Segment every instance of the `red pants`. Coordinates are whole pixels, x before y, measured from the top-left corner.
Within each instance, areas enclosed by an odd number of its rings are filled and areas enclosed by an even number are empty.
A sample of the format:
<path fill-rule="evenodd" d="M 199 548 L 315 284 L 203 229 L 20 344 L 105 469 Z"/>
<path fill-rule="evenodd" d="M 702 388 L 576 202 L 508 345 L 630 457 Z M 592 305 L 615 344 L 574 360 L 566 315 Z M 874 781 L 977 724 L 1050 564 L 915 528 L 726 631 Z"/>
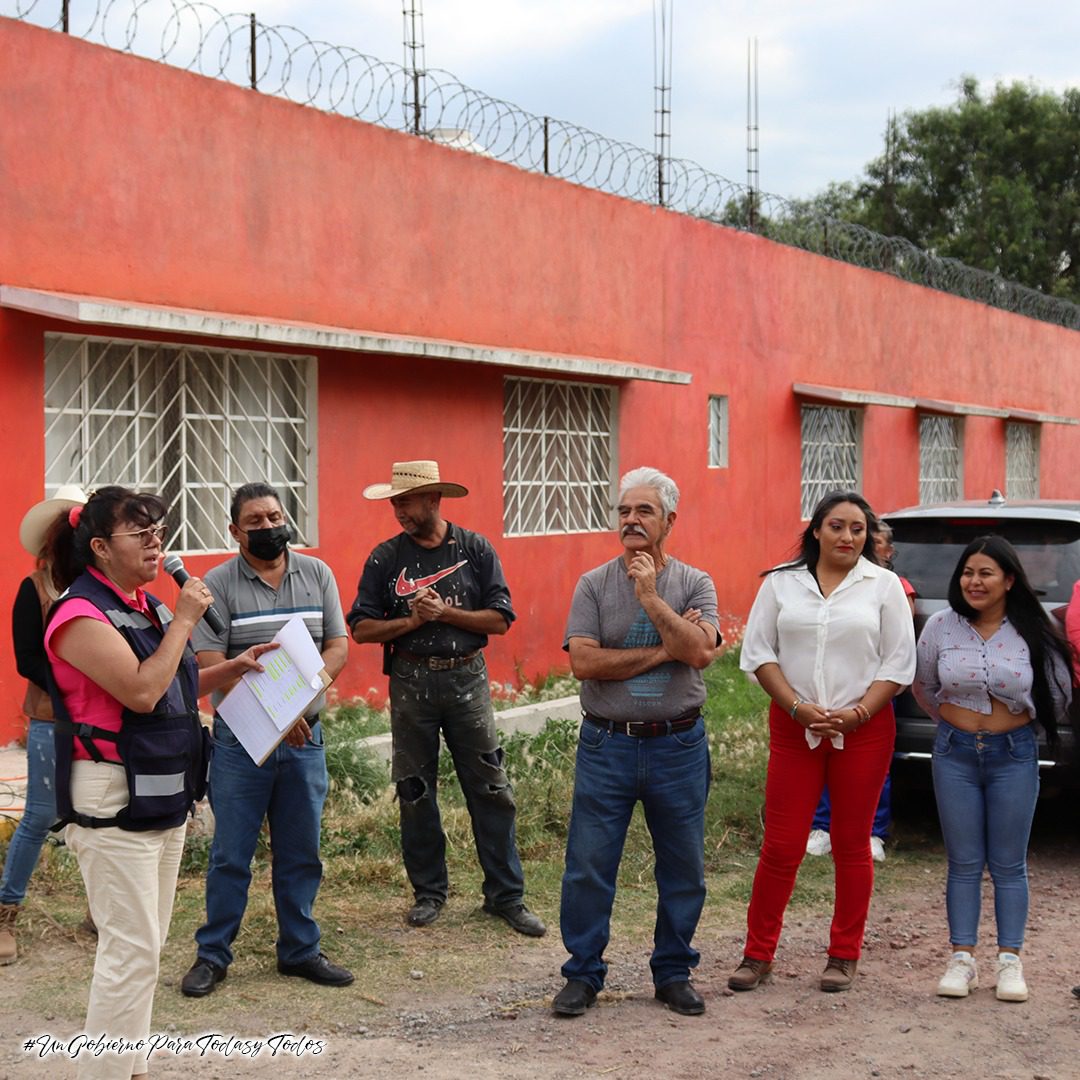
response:
<path fill-rule="evenodd" d="M 805 853 L 813 816 L 826 782 L 832 802 L 831 841 L 835 872 L 835 902 L 828 954 L 841 959 L 859 959 L 873 885 L 873 865 L 869 844 L 873 816 L 891 760 L 895 736 L 895 718 L 891 703 L 853 733 L 846 734 L 844 750 L 835 750 L 827 739 L 811 750 L 806 742 L 805 729 L 774 703 L 769 711 L 770 747 L 766 787 L 765 834 L 748 911 L 748 931 L 745 956 L 772 962 L 782 928 L 784 913 L 793 891 L 797 872 Z"/>

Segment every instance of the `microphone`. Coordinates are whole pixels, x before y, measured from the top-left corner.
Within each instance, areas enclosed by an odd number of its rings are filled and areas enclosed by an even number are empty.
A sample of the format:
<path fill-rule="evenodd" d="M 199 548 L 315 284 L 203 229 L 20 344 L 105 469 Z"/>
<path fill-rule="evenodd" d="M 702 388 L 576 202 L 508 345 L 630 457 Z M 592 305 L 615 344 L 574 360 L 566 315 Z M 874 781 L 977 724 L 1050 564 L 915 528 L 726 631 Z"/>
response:
<path fill-rule="evenodd" d="M 162 565 L 164 570 L 172 576 L 178 586 L 182 587 L 191 577 L 179 556 L 172 554 L 165 557 Z M 202 618 L 214 632 L 220 635 L 225 634 L 228 629 L 224 620 L 213 604 L 204 611 Z"/>

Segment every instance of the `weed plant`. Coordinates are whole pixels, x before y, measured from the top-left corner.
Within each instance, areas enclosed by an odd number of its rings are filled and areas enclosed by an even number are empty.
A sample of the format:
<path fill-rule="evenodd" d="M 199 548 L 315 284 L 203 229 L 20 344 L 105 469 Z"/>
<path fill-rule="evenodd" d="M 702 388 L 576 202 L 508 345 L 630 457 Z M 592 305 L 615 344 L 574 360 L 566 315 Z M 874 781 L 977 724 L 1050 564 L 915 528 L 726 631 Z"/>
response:
<path fill-rule="evenodd" d="M 468 814 L 447 754 L 439 769 L 439 801 L 446 835 L 451 893 L 446 913 L 433 933 L 406 933 L 401 920 L 413 898 L 401 862 L 397 807 L 386 764 L 357 747 L 369 720 L 365 707 L 342 706 L 326 728 L 331 789 L 323 817 L 322 848 L 324 875 L 316 909 L 329 955 L 363 975 L 363 1000 L 311 990 L 325 1020 L 354 1025 L 358 1007 L 366 1024 L 389 995 L 411 989 L 414 969 L 423 970 L 432 982 L 473 993 L 491 980 L 490 970 L 513 944 L 503 925 L 481 912 L 481 881 Z M 719 658 L 705 673 L 708 695 L 706 717 L 712 764 L 712 787 L 706 813 L 706 865 L 708 894 L 702 932 L 725 935 L 742 926 L 760 841 L 767 745 L 766 696 L 739 672 L 736 650 Z M 528 902 L 555 931 L 574 776 L 578 724 L 555 720 L 537 734 L 505 736 L 502 743 L 518 809 L 517 838 L 525 869 Z M 49 1011 L 59 999 L 68 1003 L 65 1019 L 77 1023 L 92 967 L 93 942 L 84 942 L 77 930 L 86 910 L 78 869 L 71 852 L 50 842 L 33 880 L 19 927 L 22 945 L 37 951 L 59 932 L 86 952 L 76 967 L 74 991 L 71 970 L 41 965 L 33 990 L 38 1008 Z M 193 1031 L 206 1022 L 201 1007 L 176 992 L 176 982 L 194 958 L 193 934 L 205 919 L 205 876 L 210 839 L 196 827 L 188 837 L 155 1007 L 155 1024 Z M 264 831 L 254 856 L 248 906 L 237 942 L 237 980 L 249 978 L 260 1000 L 290 1016 L 302 988 L 284 987 L 274 973 L 276 925 L 271 884 L 269 845 Z M 628 833 L 612 920 L 613 940 L 648 952 L 656 901 L 651 840 L 638 810 Z M 800 874 L 792 906 L 827 911 L 832 895 L 832 860 L 807 858 Z M 883 883 L 925 873 L 928 858 L 940 863 L 940 851 L 928 855 L 906 852 L 891 858 L 882 872 Z M 0 839 L 0 860 L 7 845 Z"/>
<path fill-rule="evenodd" d="M 383 714 L 359 701 L 339 705 L 324 727 L 330 791 L 324 815 L 322 848 L 327 880 L 372 884 L 402 879 L 396 802 L 387 764 L 360 743 L 386 722 Z M 706 866 L 709 871 L 720 869 L 732 858 L 755 851 L 760 840 L 766 754 L 765 695 L 739 672 L 737 650 L 729 650 L 705 672 L 708 694 L 706 718 L 712 763 L 712 785 L 706 819 Z M 517 806 L 517 839 L 522 858 L 530 864 L 551 863 L 554 878 L 561 871 L 573 788 L 578 723 L 568 720 L 552 720 L 537 734 L 516 733 L 501 740 Z M 471 823 L 449 753 L 443 751 L 438 770 L 438 794 L 452 877 L 460 871 L 476 871 Z M 651 841 L 638 810 L 631 827 L 623 860 L 624 884 L 652 884 Z M 181 869 L 182 877 L 199 877 L 205 873 L 210 841 L 205 835 L 189 836 Z M 551 679 L 536 691 L 559 697 L 573 684 Z M 265 834 L 256 853 L 256 864 L 270 859 Z"/>

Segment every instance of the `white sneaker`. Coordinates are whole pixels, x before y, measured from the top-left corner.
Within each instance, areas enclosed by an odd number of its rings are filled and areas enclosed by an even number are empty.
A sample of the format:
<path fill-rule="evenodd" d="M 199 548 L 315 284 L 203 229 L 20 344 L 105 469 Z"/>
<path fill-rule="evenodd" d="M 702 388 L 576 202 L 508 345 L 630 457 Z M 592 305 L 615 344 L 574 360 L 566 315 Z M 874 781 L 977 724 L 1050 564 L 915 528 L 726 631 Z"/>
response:
<path fill-rule="evenodd" d="M 873 861 L 878 862 L 884 862 L 886 859 L 886 855 L 883 840 L 877 836 L 871 836 L 870 841 L 870 848 Z"/>
<path fill-rule="evenodd" d="M 969 991 L 978 988 L 978 977 L 976 963 L 972 954 L 966 951 L 958 950 L 953 953 L 944 975 L 940 981 L 936 991 L 939 996 L 962 998 L 968 996 Z"/>
<path fill-rule="evenodd" d="M 1024 1002 L 1028 1000 L 1028 989 L 1024 979 L 1022 965 L 1018 955 L 1012 953 L 1000 952 L 998 958 L 996 996 L 998 1000 L 1013 1002 Z"/>
<path fill-rule="evenodd" d="M 807 854 L 815 856 L 824 856 L 831 853 L 831 840 L 830 833 L 819 829 L 815 829 L 810 832 L 806 848 Z"/>

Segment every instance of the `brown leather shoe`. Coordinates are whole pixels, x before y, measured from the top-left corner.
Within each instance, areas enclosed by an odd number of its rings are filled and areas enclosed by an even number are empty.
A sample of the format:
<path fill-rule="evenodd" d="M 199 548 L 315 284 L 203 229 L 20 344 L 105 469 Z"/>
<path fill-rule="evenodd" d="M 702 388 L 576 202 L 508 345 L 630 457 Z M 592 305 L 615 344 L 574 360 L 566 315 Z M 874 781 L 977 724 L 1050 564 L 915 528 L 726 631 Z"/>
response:
<path fill-rule="evenodd" d="M 750 991 L 771 979 L 772 963 L 744 956 L 738 968 L 728 979 L 728 987 L 735 991 Z"/>
<path fill-rule="evenodd" d="M 846 991 L 852 987 L 856 973 L 857 961 L 837 958 L 829 955 L 826 967 L 820 980 L 820 990 L 827 992 Z"/>
<path fill-rule="evenodd" d="M 17 959 L 17 943 L 15 935 L 15 925 L 20 908 L 14 904 L 2 904 L 0 908 L 0 966 L 14 963 Z"/>

